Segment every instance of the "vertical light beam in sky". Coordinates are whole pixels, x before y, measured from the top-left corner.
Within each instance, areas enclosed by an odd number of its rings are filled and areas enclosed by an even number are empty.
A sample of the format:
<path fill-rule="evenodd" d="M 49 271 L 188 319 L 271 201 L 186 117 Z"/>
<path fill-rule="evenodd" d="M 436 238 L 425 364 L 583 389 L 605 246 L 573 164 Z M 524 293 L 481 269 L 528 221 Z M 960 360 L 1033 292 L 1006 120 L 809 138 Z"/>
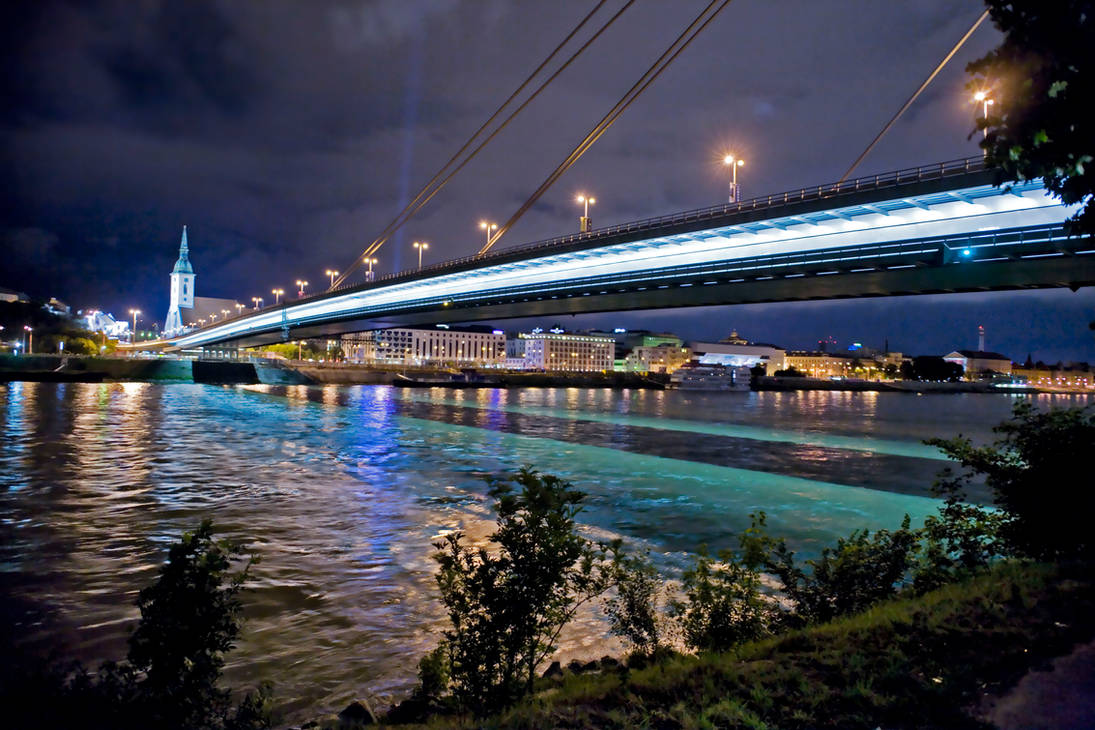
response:
<path fill-rule="evenodd" d="M 420 32 L 412 34 L 411 46 L 404 90 L 403 107 L 403 140 L 398 182 L 398 209 L 405 208 L 409 200 L 410 180 L 414 156 L 416 128 L 420 103 L 424 40 L 423 35 L 427 31 L 424 23 Z M 401 228 L 394 236 L 394 250 L 390 250 L 392 271 L 399 271 L 403 269 L 401 262 L 405 241 L 405 231 Z"/>

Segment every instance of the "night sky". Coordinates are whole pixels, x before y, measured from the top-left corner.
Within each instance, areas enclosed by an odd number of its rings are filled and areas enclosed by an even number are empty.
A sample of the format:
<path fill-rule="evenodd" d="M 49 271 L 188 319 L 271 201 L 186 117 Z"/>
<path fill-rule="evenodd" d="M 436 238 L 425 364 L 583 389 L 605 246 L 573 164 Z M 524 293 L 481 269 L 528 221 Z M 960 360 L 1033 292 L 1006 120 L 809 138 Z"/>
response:
<path fill-rule="evenodd" d="M 319 286 L 326 268 L 345 269 L 414 193 L 591 8 L 592 2 L 477 0 L 310 2 L 38 1 L 6 3 L 0 11 L 3 61 L 0 157 L 0 285 L 118 314 L 134 306 L 165 319 L 168 281 L 183 224 L 188 224 L 198 295 L 251 299 L 303 277 Z M 592 215 L 597 226 L 720 203 L 726 196 L 725 151 L 734 151 L 747 161 L 740 179 L 746 198 L 836 180 L 984 8 L 977 0 L 872 1 L 736 0 L 498 245 L 513 245 L 576 230 L 579 190 L 598 197 Z M 474 253 L 482 243 L 478 219 L 505 221 L 707 2 L 640 0 L 377 255 L 381 273 L 414 265 L 413 239 L 430 241 L 426 263 Z M 669 328 L 689 338 L 719 338 L 733 328 L 753 339 L 806 348 L 826 336 L 920 354 L 975 347 L 977 323 L 988 327 L 988 347 L 1016 358 L 1095 360 L 1095 343 L 1086 323 L 1095 317 L 1095 291 L 1054 291 L 729 307 L 559 318 L 566 327 L 613 326 Z M 866 174 L 978 154 L 963 66 L 999 42 L 987 21 L 857 172 Z"/>

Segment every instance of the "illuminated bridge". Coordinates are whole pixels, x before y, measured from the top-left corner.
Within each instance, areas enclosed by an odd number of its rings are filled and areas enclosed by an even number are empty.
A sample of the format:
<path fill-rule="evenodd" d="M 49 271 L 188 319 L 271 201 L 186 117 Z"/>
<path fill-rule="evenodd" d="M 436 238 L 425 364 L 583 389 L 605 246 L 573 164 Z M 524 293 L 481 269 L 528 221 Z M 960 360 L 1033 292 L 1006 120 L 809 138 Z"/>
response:
<path fill-rule="evenodd" d="M 260 344 L 396 326 L 492 320 L 517 317 L 726 304 L 1056 287 L 1077 287 L 1095 284 L 1095 240 L 1065 235 L 1062 223 L 1076 210 L 1049 197 L 1038 180 L 997 189 L 979 157 L 801 189 L 757 199 L 624 224 L 396 274 L 247 313 L 161 343 L 173 349 Z"/>

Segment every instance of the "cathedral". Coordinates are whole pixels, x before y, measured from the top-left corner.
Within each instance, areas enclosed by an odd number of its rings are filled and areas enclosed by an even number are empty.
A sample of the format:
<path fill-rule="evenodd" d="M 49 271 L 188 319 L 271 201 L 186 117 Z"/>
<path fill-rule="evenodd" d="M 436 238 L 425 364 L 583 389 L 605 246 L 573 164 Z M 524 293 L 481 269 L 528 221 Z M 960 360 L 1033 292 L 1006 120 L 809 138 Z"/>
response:
<path fill-rule="evenodd" d="M 195 293 L 196 274 L 190 261 L 186 226 L 184 225 L 178 258 L 170 275 L 170 304 L 164 328 L 164 335 L 172 336 L 203 323 L 210 323 L 222 320 L 239 313 L 243 306 L 234 300 L 208 297 L 197 297 Z"/>

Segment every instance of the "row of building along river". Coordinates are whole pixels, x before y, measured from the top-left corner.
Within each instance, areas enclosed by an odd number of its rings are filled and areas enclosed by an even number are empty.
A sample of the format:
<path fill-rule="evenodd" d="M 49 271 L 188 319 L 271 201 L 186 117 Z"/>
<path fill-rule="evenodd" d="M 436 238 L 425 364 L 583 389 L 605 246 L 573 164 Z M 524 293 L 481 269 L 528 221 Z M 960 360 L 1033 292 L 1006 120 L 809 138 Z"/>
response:
<path fill-rule="evenodd" d="M 907 512 L 916 522 L 936 508 L 928 487 L 946 461 L 922 439 L 961 433 L 983 442 L 992 438 L 991 427 L 1010 415 L 1010 396 L 823 392 L 694 393 L 677 391 L 556 389 L 400 390 L 385 386 L 323 387 L 14 383 L 0 387 L 0 573 L 4 623 L 25 649 L 80 659 L 89 664 L 123 656 L 137 591 L 152 581 L 170 543 L 205 516 L 213 517 L 223 533 L 244 541 L 262 556 L 247 602 L 245 636 L 230 657 L 228 680 L 236 686 L 270 679 L 287 720 L 309 717 L 366 693 L 384 705 L 410 688 L 418 658 L 433 646 L 443 619 L 436 598 L 431 543 L 457 529 L 482 542 L 493 526 L 483 478 L 528 464 L 571 480 L 589 495 L 581 526 L 593 538 L 621 537 L 637 549 L 648 549 L 667 574 L 680 569 L 699 545 L 730 546 L 755 510 L 768 512 L 770 529 L 806 555 L 855 528 L 896 527 Z M 615 648 L 598 613 L 590 612 L 564 636 L 563 658 L 599 657 Z M 1048 407 L 1086 403 L 1083 396 L 1037 396 Z"/>

